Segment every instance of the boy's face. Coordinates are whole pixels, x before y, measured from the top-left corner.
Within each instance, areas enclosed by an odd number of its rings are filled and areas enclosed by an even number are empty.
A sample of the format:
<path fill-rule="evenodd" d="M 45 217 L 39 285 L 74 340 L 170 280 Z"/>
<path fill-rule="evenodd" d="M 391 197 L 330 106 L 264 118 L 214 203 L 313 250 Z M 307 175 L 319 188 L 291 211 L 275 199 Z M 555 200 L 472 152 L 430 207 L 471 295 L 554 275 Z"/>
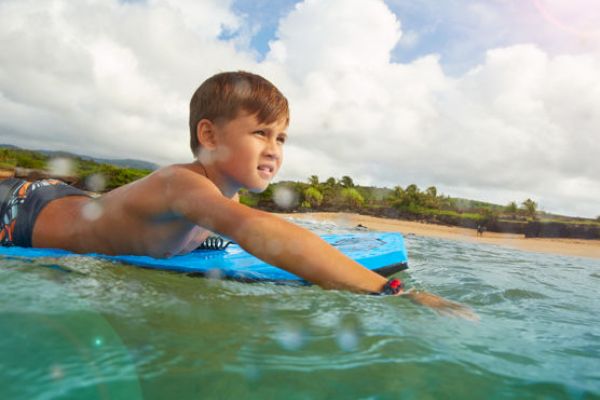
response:
<path fill-rule="evenodd" d="M 215 138 L 217 145 L 215 149 L 215 164 L 219 169 L 221 174 L 232 187 L 245 188 L 254 192 L 260 192 L 266 189 L 269 183 L 277 173 L 282 163 L 283 157 L 283 146 L 287 137 L 286 131 L 287 125 L 284 119 L 270 124 L 259 123 L 255 115 L 241 112 L 233 120 L 215 125 L 216 134 Z"/>

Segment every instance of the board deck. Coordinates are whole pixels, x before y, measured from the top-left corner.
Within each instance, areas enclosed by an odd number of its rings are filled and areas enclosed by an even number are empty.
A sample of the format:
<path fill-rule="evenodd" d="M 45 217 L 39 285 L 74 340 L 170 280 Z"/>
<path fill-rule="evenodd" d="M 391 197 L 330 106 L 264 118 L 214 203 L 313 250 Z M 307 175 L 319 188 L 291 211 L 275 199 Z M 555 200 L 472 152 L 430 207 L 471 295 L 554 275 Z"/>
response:
<path fill-rule="evenodd" d="M 224 250 L 200 250 L 187 254 L 164 259 L 159 259 L 146 256 L 108 256 L 96 254 L 86 255 L 145 268 L 172 271 L 187 274 L 205 276 L 219 276 L 225 278 L 246 281 L 291 281 L 304 282 L 301 278 L 291 273 L 268 264 L 248 253 L 236 244 L 231 244 Z M 339 250 L 365 267 L 386 277 L 408 268 L 408 259 L 402 235 L 398 233 L 371 233 L 336 234 L 320 236 L 326 241 Z M 33 258 L 48 257 L 61 257 L 82 256 L 64 250 L 14 247 L 0 247 L 0 256 Z M 309 248 L 301 251 L 310 252 Z"/>

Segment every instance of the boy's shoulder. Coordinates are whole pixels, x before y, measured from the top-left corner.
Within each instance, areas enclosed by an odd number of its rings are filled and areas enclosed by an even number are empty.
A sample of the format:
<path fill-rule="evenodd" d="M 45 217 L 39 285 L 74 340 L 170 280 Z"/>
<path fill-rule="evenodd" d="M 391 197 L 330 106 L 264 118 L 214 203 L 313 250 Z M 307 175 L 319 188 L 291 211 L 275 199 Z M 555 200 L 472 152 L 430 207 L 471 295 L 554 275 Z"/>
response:
<path fill-rule="evenodd" d="M 154 172 L 147 178 L 153 182 L 149 182 L 149 186 L 157 187 L 166 194 L 171 194 L 177 196 L 184 193 L 195 192 L 199 190 L 216 194 L 221 194 L 219 190 L 213 182 L 207 178 L 201 165 L 194 163 L 186 163 L 182 164 L 174 164 L 162 167 Z"/>
<path fill-rule="evenodd" d="M 182 163 L 180 164 L 173 164 L 162 167 L 152 173 L 149 177 L 166 181 L 167 182 L 171 182 L 174 180 L 193 180 L 208 181 L 208 180 L 203 172 L 202 168 L 194 163 Z"/>
<path fill-rule="evenodd" d="M 217 201 L 223 197 L 219 189 L 192 164 L 175 164 L 162 167 L 141 179 L 116 189 L 102 196 L 103 207 L 118 210 L 128 210 L 128 215 L 136 215 L 146 218 L 154 215 L 175 212 L 182 215 L 187 215 L 198 204 Z"/>
<path fill-rule="evenodd" d="M 202 173 L 202 169 L 191 163 L 187 164 L 174 164 L 162 167 L 143 178 L 111 191 L 108 196 L 104 196 L 106 200 L 116 198 L 125 197 L 134 202 L 138 202 L 149 196 L 156 198 L 159 194 L 164 195 L 157 197 L 168 198 L 180 197 L 190 192 L 202 191 L 217 194 L 218 190 L 214 184 Z"/>

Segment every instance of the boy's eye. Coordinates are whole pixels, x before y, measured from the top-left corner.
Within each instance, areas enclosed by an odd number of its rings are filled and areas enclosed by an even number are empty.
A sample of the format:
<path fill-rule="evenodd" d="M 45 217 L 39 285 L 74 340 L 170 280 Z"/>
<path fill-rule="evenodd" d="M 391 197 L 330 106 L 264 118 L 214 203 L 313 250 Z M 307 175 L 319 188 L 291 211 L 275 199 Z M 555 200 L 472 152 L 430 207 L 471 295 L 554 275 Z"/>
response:
<path fill-rule="evenodd" d="M 277 138 L 277 140 L 280 144 L 284 144 L 286 142 L 286 138 L 282 136 L 281 136 Z"/>
<path fill-rule="evenodd" d="M 255 131 L 254 134 L 256 134 L 260 136 L 264 136 L 267 134 L 264 131 L 260 130 L 259 131 Z"/>

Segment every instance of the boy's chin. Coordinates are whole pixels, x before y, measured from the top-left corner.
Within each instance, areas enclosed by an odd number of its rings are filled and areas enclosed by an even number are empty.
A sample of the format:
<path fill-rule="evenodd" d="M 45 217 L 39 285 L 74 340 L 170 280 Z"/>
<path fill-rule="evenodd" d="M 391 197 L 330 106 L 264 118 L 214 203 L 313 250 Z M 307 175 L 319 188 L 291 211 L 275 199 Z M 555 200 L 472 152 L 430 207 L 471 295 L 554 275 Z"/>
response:
<path fill-rule="evenodd" d="M 263 192 L 267 189 L 268 185 L 267 183 L 266 185 L 259 187 L 247 188 L 247 189 L 249 192 L 258 194 Z"/>

